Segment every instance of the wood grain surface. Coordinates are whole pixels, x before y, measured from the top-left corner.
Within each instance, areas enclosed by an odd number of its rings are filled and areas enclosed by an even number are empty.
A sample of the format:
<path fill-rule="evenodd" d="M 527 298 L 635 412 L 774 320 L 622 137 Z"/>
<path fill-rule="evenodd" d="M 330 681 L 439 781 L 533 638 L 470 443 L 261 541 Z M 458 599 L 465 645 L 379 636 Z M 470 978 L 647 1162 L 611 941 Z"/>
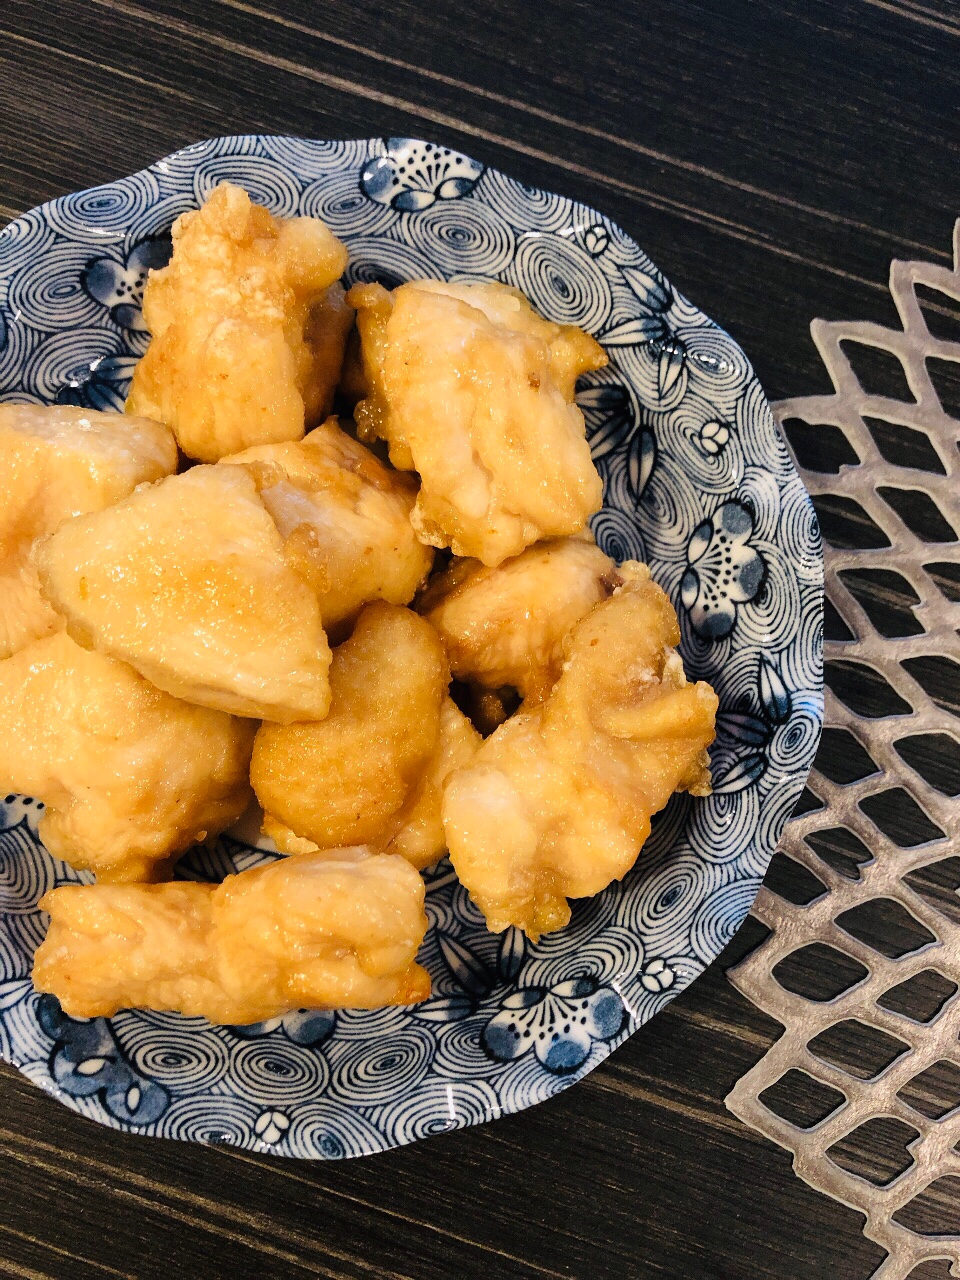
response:
<path fill-rule="evenodd" d="M 948 262 L 952 223 L 959 212 L 957 110 L 960 105 L 960 8 L 951 0 L 636 0 L 607 5 L 583 0 L 358 0 L 353 4 L 290 0 L 5 0 L 0 10 L 0 218 L 7 219 L 45 199 L 134 171 L 176 147 L 216 134 L 262 131 L 326 138 L 410 134 L 448 142 L 529 182 L 592 203 L 623 224 L 681 289 L 743 344 L 771 398 L 830 390 L 807 330 L 812 318 L 896 320 L 885 286 L 891 257 Z M 664 1277 L 683 1280 L 867 1280 L 884 1255 L 861 1236 L 859 1216 L 810 1190 L 792 1175 L 788 1157 L 724 1111 L 723 1096 L 780 1031 L 729 987 L 723 971 L 763 933 L 751 920 L 710 971 L 580 1085 L 520 1116 L 348 1164 L 310 1164 L 120 1135 L 68 1113 L 9 1068 L 0 1069 L 0 1276 L 81 1280 L 97 1277 L 402 1277 L 418 1280 L 483 1277 Z M 802 900 L 803 880 L 781 859 L 772 872 L 775 890 Z M 909 612 L 909 603 L 884 584 L 872 590 L 878 607 Z M 844 745 L 826 743 L 824 761 L 841 769 Z M 947 1277 L 939 1264 L 916 1274 L 927 1280 Z M 960 412 L 960 378 L 946 389 Z M 883 1163 L 882 1144 L 858 1158 Z"/>

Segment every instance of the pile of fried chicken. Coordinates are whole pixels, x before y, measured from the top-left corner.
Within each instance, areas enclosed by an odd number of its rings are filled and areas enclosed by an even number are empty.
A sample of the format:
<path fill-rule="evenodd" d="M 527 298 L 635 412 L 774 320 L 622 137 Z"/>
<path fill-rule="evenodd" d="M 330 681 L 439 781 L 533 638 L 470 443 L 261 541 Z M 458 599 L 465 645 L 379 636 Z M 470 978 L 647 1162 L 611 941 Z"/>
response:
<path fill-rule="evenodd" d="M 152 339 L 135 372 L 124 415 L 67 406 L 0 405 L 0 785 L 43 802 L 40 836 L 52 855 L 94 875 L 96 883 L 61 885 L 41 899 L 51 926 L 35 957 L 34 983 L 76 1017 L 108 1016 L 124 1006 L 174 1010 L 228 1024 L 252 1023 L 297 1008 L 374 1007 L 426 999 L 430 978 L 415 959 L 427 927 L 421 870 L 445 853 L 494 932 L 514 925 L 534 940 L 570 920 L 569 899 L 595 894 L 630 870 L 658 812 L 676 789 L 706 795 L 717 698 L 709 685 L 684 678 L 675 610 L 641 563 L 616 564 L 596 546 L 586 524 L 603 499 L 574 394 L 578 376 L 607 362 L 594 338 L 540 317 L 518 291 L 499 284 L 340 285 L 348 251 L 317 218 L 277 219 L 227 182 L 173 226 L 173 258 L 147 280 L 142 311 Z M 255 802 L 280 858 L 213 884 L 170 878 L 182 851 L 231 827 Z"/>

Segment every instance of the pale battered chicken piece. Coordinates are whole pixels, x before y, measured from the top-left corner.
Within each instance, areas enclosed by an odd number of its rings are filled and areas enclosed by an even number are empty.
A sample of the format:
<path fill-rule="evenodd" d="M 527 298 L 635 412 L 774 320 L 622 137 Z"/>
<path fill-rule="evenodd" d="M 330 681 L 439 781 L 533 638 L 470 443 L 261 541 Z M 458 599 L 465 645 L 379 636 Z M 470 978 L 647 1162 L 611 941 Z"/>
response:
<path fill-rule="evenodd" d="M 63 406 L 0 405 L 0 659 L 6 658 L 30 642 L 63 628 L 63 620 L 42 596 L 31 552 L 36 539 L 54 531 L 63 521 L 80 514 L 100 510 L 129 495 L 140 482 L 155 480 L 177 470 L 176 442 L 168 428 L 147 419 Z"/>
<path fill-rule="evenodd" d="M 579 620 L 610 594 L 619 581 L 615 563 L 596 546 L 588 533 L 537 545 L 492 569 L 475 560 L 454 561 L 449 569 L 432 580 L 418 603 L 418 610 L 430 621 L 444 641 L 455 678 L 494 689 L 512 685 L 528 702 L 543 699 L 559 678 L 563 660 L 562 642 Z"/>
<path fill-rule="evenodd" d="M 577 533 L 602 503 L 602 487 L 586 441 L 583 415 L 573 401 L 577 376 L 608 363 L 596 340 L 572 326 L 559 326 L 541 318 L 519 292 L 499 284 L 458 285 L 416 280 L 389 293 L 380 285 L 354 285 L 347 298 L 357 308 L 368 397 L 356 406 L 356 421 L 361 438 L 385 437 L 395 467 L 420 472 L 422 485 L 412 519 L 422 541 L 494 566 L 540 539 Z"/>
<path fill-rule="evenodd" d="M 429 624 L 408 609 L 377 602 L 362 610 L 351 638 L 335 650 L 330 673 L 332 700 L 329 716 L 323 722 L 285 727 L 264 724 L 257 733 L 250 777 L 265 814 L 264 831 L 281 850 L 292 852 L 361 842 L 383 850 L 397 840 L 397 852 L 409 853 L 418 866 L 434 861 L 444 847 L 438 812 L 442 780 L 454 765 L 470 757 L 479 739 L 447 697 L 449 673 L 441 642 Z"/>
<path fill-rule="evenodd" d="M 78 647 L 63 631 L 33 643 L 0 664 L 0 787 L 38 797 L 46 806 L 38 833 L 50 852 L 80 869 L 91 869 L 100 880 L 126 882 L 161 878 L 184 849 L 231 826 L 251 800 L 248 771 L 255 726 L 220 712 L 187 704 L 156 688 L 125 663 Z"/>
<path fill-rule="evenodd" d="M 400 857 L 369 854 L 365 849 L 341 849 L 317 855 L 301 855 L 229 876 L 219 885 L 183 881 L 143 886 L 64 886 L 46 893 L 39 905 L 51 915 L 50 928 L 35 957 L 33 978 L 36 989 L 54 994 L 70 1017 L 110 1016 L 123 1007 L 172 1010 L 226 1024 L 258 1022 L 300 1008 L 368 1008 L 420 1002 L 430 994 L 430 977 L 415 959 L 427 926 L 423 882 L 415 870 Z"/>
<path fill-rule="evenodd" d="M 709 795 L 710 781 L 707 747 L 713 739 L 717 697 L 707 683 L 688 684 L 676 646 L 680 635 L 675 612 L 645 566 L 628 562 L 619 569 L 625 584 L 586 615 L 568 638 L 563 674 L 547 700 L 529 712 L 521 710 L 488 738 L 471 763 L 448 778 L 442 814 L 451 858 L 460 879 L 496 933 L 513 924 L 534 938 L 565 926 L 571 916 L 567 899 L 595 895 L 630 869 L 648 835 L 651 815 L 662 809 L 675 789 Z"/>
<path fill-rule="evenodd" d="M 441 815 L 441 807 L 444 783 L 453 771 L 469 763 L 483 741 L 469 720 L 449 698 L 445 696 L 440 707 L 439 739 L 419 783 L 410 793 L 395 821 L 403 823 L 384 847 L 385 852 L 399 854 L 419 870 L 437 861 L 446 848 Z M 294 854 L 316 851 L 320 847 L 316 842 L 299 836 L 272 815 L 264 815 L 263 833 L 271 838 L 279 852 Z"/>
<path fill-rule="evenodd" d="M 403 825 L 386 847 L 386 852 L 399 854 L 420 870 L 437 861 L 446 848 L 446 841 L 442 821 L 442 798 L 446 780 L 457 769 L 466 766 L 474 757 L 482 742 L 480 734 L 448 696 L 441 702 L 439 737 L 435 751 L 421 780 L 403 811 Z"/>
<path fill-rule="evenodd" d="M 258 446 L 223 461 L 248 466 L 259 484 L 260 496 L 285 540 L 285 554 L 317 592 L 323 625 L 327 631 L 352 622 L 362 605 L 380 598 L 394 604 L 408 604 L 430 570 L 434 552 L 418 541 L 409 519 L 418 488 L 410 476 L 388 469 L 365 447 L 342 431 L 333 417 L 298 442 Z"/>
<path fill-rule="evenodd" d="M 126 411 L 157 418 L 173 428 L 181 448 L 188 456 L 209 462 L 257 444 L 297 439 L 329 412 L 353 315 L 337 282 L 347 263 L 347 250 L 318 218 L 275 219 L 267 209 L 252 203 L 245 190 L 224 181 L 214 190 L 200 209 L 182 214 L 173 226 L 173 255 L 167 267 L 151 272 L 144 291 L 143 316 L 153 338 L 134 373 Z"/>
<path fill-rule="evenodd" d="M 329 650 L 315 594 L 285 558 L 283 539 L 259 497 L 254 480 L 242 466 L 200 466 L 138 490 L 131 497 L 101 513 L 76 518 L 38 546 L 36 557 L 44 591 L 66 618 L 69 633 L 79 643 L 128 662 L 160 688 L 182 699 L 243 716 L 288 722 L 323 718 L 329 708 Z"/>

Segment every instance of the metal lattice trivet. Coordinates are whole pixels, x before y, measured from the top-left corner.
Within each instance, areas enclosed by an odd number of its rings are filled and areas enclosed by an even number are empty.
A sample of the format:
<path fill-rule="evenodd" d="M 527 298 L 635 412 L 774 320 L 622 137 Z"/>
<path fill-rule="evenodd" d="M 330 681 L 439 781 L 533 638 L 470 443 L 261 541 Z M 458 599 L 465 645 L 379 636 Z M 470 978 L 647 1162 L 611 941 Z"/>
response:
<path fill-rule="evenodd" d="M 957 718 L 939 707 L 901 664 L 914 656 L 957 654 L 960 605 L 945 599 L 923 567 L 933 561 L 960 563 L 957 543 L 934 546 L 915 536 L 876 493 L 881 485 L 927 493 L 955 530 L 960 530 L 960 424 L 945 412 L 924 361 L 929 357 L 960 363 L 960 345 L 931 335 L 915 291 L 919 284 L 960 302 L 960 221 L 954 231 L 954 269 L 917 262 L 892 262 L 889 287 L 903 326 L 902 333 L 871 323 L 812 322 L 811 333 L 836 389 L 834 394 L 799 398 L 774 406 L 778 419 L 840 427 L 862 461 L 832 476 L 799 468 L 811 495 L 839 494 L 859 502 L 892 544 L 883 550 L 825 550 L 826 593 L 856 639 L 825 644 L 825 659 L 853 659 L 874 668 L 914 710 L 912 715 L 870 719 L 858 716 L 827 689 L 825 724 L 853 732 L 882 771 L 848 785 L 837 785 L 815 769 L 810 786 L 825 806 L 791 821 L 780 848 L 824 883 L 829 891 L 806 906 L 795 906 L 763 888 L 753 912 L 773 933 L 729 974 L 737 989 L 785 1026 L 785 1033 L 725 1099 L 731 1112 L 793 1154 L 795 1171 L 806 1183 L 865 1214 L 864 1234 L 889 1252 L 874 1280 L 900 1280 L 925 1259 L 950 1259 L 952 1275 L 960 1276 L 960 1237 L 918 1235 L 892 1217 L 940 1177 L 960 1174 L 960 1107 L 937 1120 L 918 1113 L 897 1092 L 939 1060 L 960 1064 L 957 993 L 926 1026 L 879 1006 L 877 997 L 930 967 L 960 985 L 960 927 L 904 882 L 909 872 L 960 852 L 960 804 L 932 787 L 897 755 L 895 741 L 920 733 L 958 734 Z M 834 1164 L 827 1149 L 866 1122 L 879 1116 L 899 1119 L 921 1134 L 908 1148 L 914 1162 L 887 1186 L 878 1186 Z M 924 633 L 894 640 L 882 637 L 839 576 L 844 569 L 890 569 L 908 580 L 921 602 L 914 607 Z M 873 1080 L 861 1080 L 815 1056 L 807 1046 L 820 1032 L 852 1018 L 906 1041 L 910 1049 Z M 785 957 L 812 942 L 825 943 L 862 963 L 869 976 L 832 1000 L 821 1004 L 785 990 L 770 973 Z M 839 928 L 839 914 L 876 898 L 895 899 L 933 934 L 937 941 L 899 959 L 888 959 Z M 843 1093 L 848 1102 L 811 1128 L 803 1129 L 773 1113 L 759 1097 L 793 1068 Z M 893 787 L 904 787 L 946 835 L 912 848 L 901 848 L 879 830 L 859 807 L 860 800 Z M 936 447 L 946 475 L 892 465 L 880 453 L 863 416 L 923 431 Z M 896 355 L 902 366 L 916 403 L 869 394 L 861 387 L 840 342 L 863 344 Z M 874 855 L 853 881 L 826 865 L 804 840 L 810 834 L 840 826 L 852 831 Z"/>

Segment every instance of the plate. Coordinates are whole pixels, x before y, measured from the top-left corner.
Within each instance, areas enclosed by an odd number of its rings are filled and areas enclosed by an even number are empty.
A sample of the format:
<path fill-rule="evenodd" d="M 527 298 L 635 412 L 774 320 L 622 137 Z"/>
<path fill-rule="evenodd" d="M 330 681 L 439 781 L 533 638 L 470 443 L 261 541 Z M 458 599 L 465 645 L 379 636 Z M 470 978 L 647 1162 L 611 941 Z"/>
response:
<path fill-rule="evenodd" d="M 48 855 L 36 838 L 37 802 L 7 795 L 0 809 L 0 1053 L 70 1108 L 114 1128 L 316 1159 L 367 1154 L 521 1110 L 572 1086 L 697 977 L 727 943 L 747 913 L 813 760 L 822 722 L 822 561 L 816 517 L 748 361 L 732 339 L 674 289 L 637 245 L 610 220 L 583 204 L 526 186 L 450 148 L 407 138 L 335 141 L 242 135 L 193 145 L 128 178 L 51 201 L 16 220 L 0 233 L 0 400 L 121 410 L 133 366 L 148 344 L 139 306 L 147 271 L 168 259 L 170 224 L 228 178 L 277 215 L 322 217 L 351 250 L 347 281 L 499 280 L 520 288 L 547 318 L 584 327 L 610 354 L 609 367 L 583 380 L 578 393 L 606 500 L 592 524 L 601 547 L 613 557 L 646 560 L 678 609 L 687 673 L 711 681 L 721 698 L 711 798 L 675 797 L 659 819 L 632 872 L 600 895 L 575 904 L 570 926 L 531 945 L 516 929 L 492 936 L 446 860 L 426 873 L 429 928 L 420 958 L 433 976 L 434 994 L 424 1005 L 375 1011 L 299 1012 L 246 1028 L 216 1027 L 177 1015 L 137 1011 L 89 1020 L 68 1019 L 52 996 L 37 996 L 28 975 L 46 923 L 35 902 L 49 887 L 85 878 Z M 179 874 L 212 879 L 269 858 L 234 833 L 184 859 Z"/>

